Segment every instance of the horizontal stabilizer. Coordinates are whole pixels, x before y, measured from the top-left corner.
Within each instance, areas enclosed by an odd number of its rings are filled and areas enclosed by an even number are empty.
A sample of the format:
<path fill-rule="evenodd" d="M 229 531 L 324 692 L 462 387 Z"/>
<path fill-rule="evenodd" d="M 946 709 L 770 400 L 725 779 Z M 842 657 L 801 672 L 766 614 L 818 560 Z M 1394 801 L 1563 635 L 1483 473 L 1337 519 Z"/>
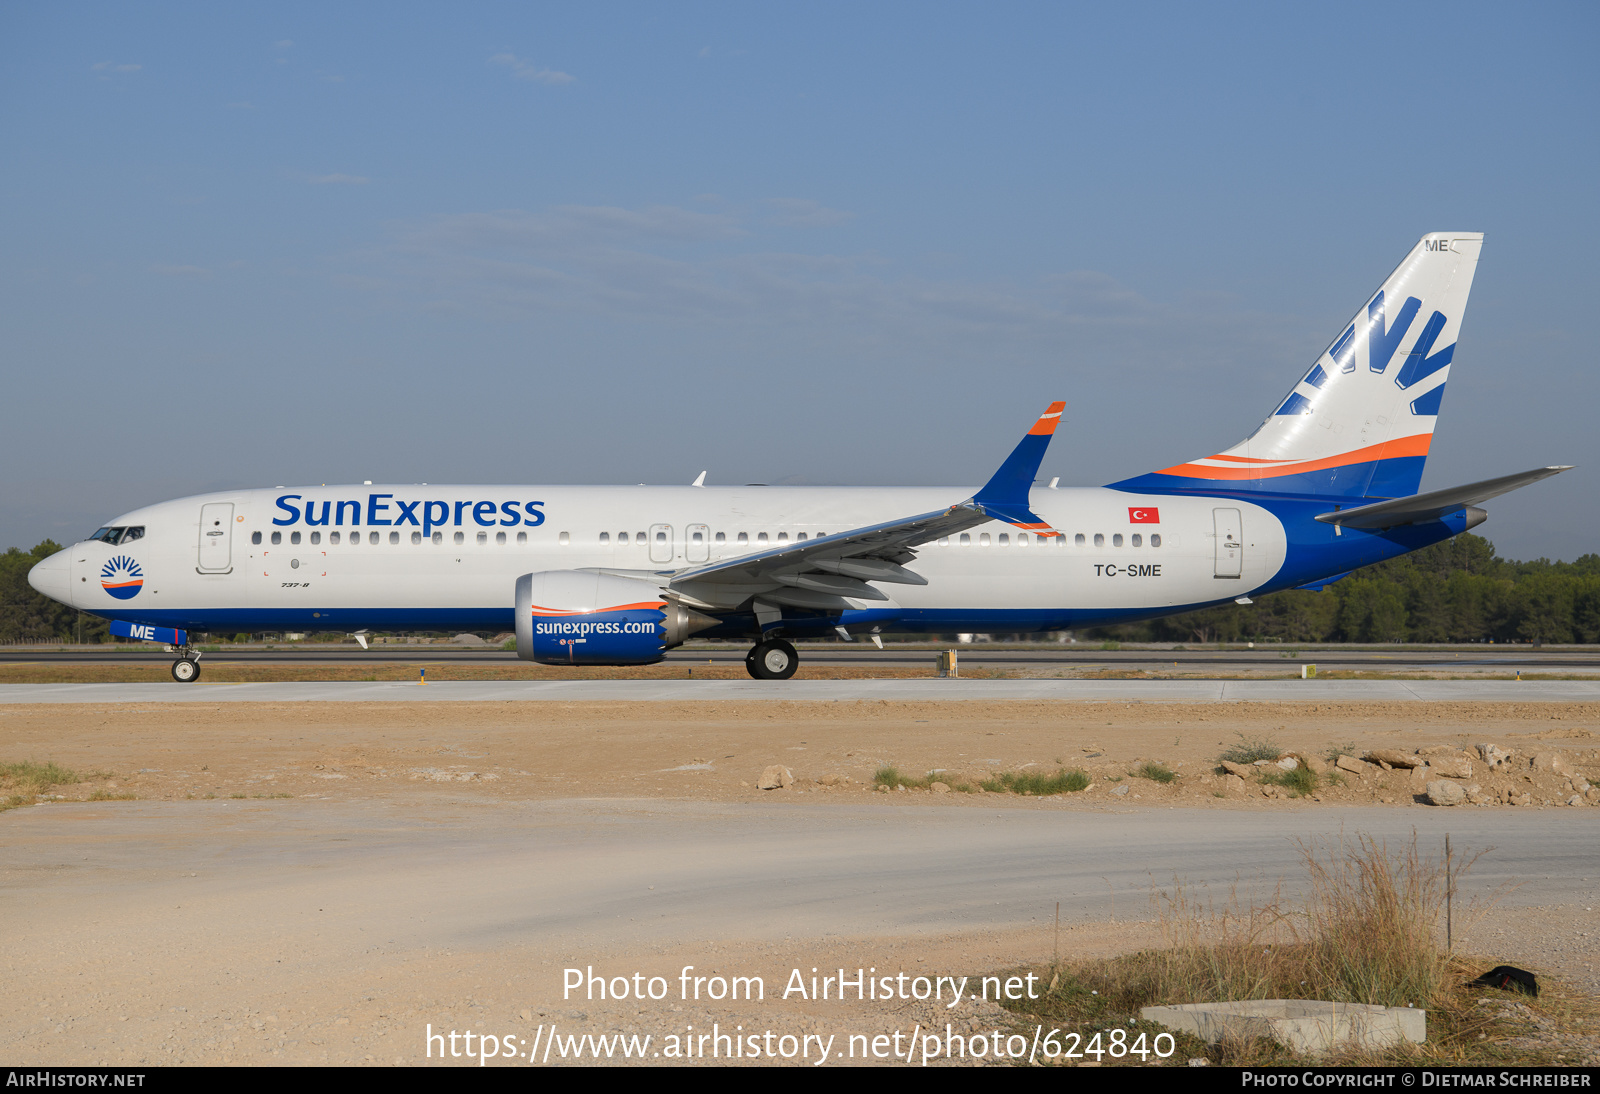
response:
<path fill-rule="evenodd" d="M 1320 514 L 1315 517 L 1317 521 L 1351 528 L 1384 528 L 1432 521 L 1569 469 L 1571 465 L 1545 467 L 1477 483 Z"/>

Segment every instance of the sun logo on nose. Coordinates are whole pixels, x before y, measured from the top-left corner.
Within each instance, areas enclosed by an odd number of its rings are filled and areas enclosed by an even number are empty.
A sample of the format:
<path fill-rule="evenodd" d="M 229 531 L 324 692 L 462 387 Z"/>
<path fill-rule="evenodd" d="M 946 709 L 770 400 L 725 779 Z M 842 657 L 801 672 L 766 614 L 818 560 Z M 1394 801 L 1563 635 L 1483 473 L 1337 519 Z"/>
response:
<path fill-rule="evenodd" d="M 119 555 L 110 559 L 103 567 L 100 575 L 102 588 L 113 597 L 123 600 L 130 599 L 138 594 L 143 584 L 142 571 L 136 561 L 129 556 Z"/>

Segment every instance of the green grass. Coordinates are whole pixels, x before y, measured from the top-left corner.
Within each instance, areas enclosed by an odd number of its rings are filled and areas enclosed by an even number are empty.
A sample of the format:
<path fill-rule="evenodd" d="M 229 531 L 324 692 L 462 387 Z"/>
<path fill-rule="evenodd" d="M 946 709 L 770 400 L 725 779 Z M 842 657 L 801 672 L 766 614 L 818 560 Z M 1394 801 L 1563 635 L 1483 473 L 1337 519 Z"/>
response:
<path fill-rule="evenodd" d="M 1004 772 L 980 783 L 982 789 L 991 792 L 1008 792 L 1032 796 L 1051 796 L 1056 794 L 1081 792 L 1089 786 L 1092 780 L 1086 771 L 1076 768 L 1069 770 L 1061 768 L 1054 775 L 1043 772 Z"/>
<path fill-rule="evenodd" d="M 0 812 L 30 804 L 52 787 L 80 783 L 92 780 L 103 780 L 115 777 L 112 772 L 100 771 L 85 774 L 65 768 L 53 762 L 24 761 L 13 763 L 0 763 Z M 99 787 L 86 799 L 91 801 L 128 800 L 136 797 L 131 792 L 115 793 Z"/>
<path fill-rule="evenodd" d="M 1341 743 L 1329 743 L 1325 750 L 1324 755 L 1328 762 L 1332 763 L 1342 755 L 1359 756 L 1358 747 L 1354 741 L 1348 741 Z"/>
<path fill-rule="evenodd" d="M 114 792 L 101 788 L 92 792 L 86 800 L 90 801 L 137 800 L 137 795 L 131 792 Z"/>
<path fill-rule="evenodd" d="M 1267 736 L 1246 737 L 1242 732 L 1238 734 L 1240 741 L 1223 752 L 1218 760 L 1240 764 L 1251 764 L 1258 760 L 1276 761 L 1282 754 L 1282 746 Z"/>
<path fill-rule="evenodd" d="M 942 782 L 955 792 L 970 793 L 974 789 L 971 785 L 942 771 L 930 771 L 920 778 L 911 777 L 902 773 L 892 765 L 884 765 L 879 767 L 874 776 L 873 784 L 893 789 L 902 785 L 909 789 L 930 789 L 935 782 Z"/>
<path fill-rule="evenodd" d="M 1319 787 L 1319 777 L 1302 763 L 1294 769 L 1286 771 L 1278 768 L 1265 768 L 1260 780 L 1264 784 L 1278 785 L 1290 790 L 1296 797 L 1309 795 Z"/>
<path fill-rule="evenodd" d="M 1103 651 L 1120 651 L 1122 647 L 1120 642 L 1116 641 L 1103 641 L 1099 648 Z"/>
<path fill-rule="evenodd" d="M 1175 773 L 1163 765 L 1153 761 L 1146 761 L 1134 772 L 1135 776 L 1155 781 L 1159 783 L 1166 784 L 1173 782 L 1177 777 Z"/>
<path fill-rule="evenodd" d="M 7 784 L 6 788 L 36 794 L 41 793 L 52 786 L 81 782 L 80 776 L 72 770 L 63 768 L 52 762 L 41 764 L 31 761 L 0 764 L 0 780 Z"/>

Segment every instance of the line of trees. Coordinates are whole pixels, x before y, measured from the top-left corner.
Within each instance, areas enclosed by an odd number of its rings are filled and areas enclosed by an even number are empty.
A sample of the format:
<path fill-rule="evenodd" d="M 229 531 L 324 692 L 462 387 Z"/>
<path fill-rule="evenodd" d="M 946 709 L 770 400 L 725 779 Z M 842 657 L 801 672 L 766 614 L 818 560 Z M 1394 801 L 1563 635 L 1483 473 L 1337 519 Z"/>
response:
<path fill-rule="evenodd" d="M 1600 643 L 1600 555 L 1588 554 L 1571 563 L 1549 561 L 1513 562 L 1498 558 L 1490 541 L 1467 533 L 1405 556 L 1361 570 L 1320 592 L 1289 591 L 1266 595 L 1249 605 L 1229 605 L 1147 622 L 1094 629 L 1093 636 L 1130 641 L 1435 642 L 1439 643 L 1533 641 L 1548 643 Z M 109 641 L 107 622 L 40 596 L 26 582 L 30 567 L 61 548 L 48 539 L 27 552 L 12 548 L 0 556 L 0 641 Z"/>
<path fill-rule="evenodd" d="M 108 621 L 89 615 L 40 595 L 28 584 L 27 575 L 33 565 L 61 549 L 59 544 L 47 539 L 26 553 L 13 547 L 0 556 L 0 641 L 76 641 L 89 642 L 110 641 Z"/>
<path fill-rule="evenodd" d="M 1250 605 L 1229 605 L 1143 623 L 1096 629 L 1095 636 L 1130 641 L 1424 642 L 1429 643 L 1503 642 L 1600 643 L 1600 555 L 1590 553 L 1570 563 L 1540 559 L 1524 563 L 1497 558 L 1491 542 L 1467 533 L 1401 557 L 1360 570 L 1319 592 L 1287 591 L 1263 596 Z"/>

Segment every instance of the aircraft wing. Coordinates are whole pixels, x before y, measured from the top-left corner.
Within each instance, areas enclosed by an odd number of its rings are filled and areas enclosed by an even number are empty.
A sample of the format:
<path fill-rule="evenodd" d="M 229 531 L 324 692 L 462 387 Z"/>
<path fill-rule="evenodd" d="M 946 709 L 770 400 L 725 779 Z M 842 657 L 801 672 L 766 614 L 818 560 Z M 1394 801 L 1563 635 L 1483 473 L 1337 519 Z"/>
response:
<path fill-rule="evenodd" d="M 1472 484 L 1320 514 L 1314 518 L 1321 522 L 1352 528 L 1384 528 L 1436 520 L 1449 513 L 1461 510 L 1569 469 L 1571 466 L 1550 466 Z"/>
<path fill-rule="evenodd" d="M 916 546 L 996 520 L 1045 536 L 1060 535 L 1029 509 L 1029 491 L 1065 404 L 1057 401 L 1048 408 L 985 487 L 969 499 L 940 510 L 767 549 L 681 570 L 672 575 L 668 588 L 712 608 L 733 607 L 752 597 L 800 607 L 835 609 L 849 607 L 843 597 L 880 602 L 890 598 L 868 582 L 926 585 L 927 579 L 903 567 L 916 557 Z"/>

